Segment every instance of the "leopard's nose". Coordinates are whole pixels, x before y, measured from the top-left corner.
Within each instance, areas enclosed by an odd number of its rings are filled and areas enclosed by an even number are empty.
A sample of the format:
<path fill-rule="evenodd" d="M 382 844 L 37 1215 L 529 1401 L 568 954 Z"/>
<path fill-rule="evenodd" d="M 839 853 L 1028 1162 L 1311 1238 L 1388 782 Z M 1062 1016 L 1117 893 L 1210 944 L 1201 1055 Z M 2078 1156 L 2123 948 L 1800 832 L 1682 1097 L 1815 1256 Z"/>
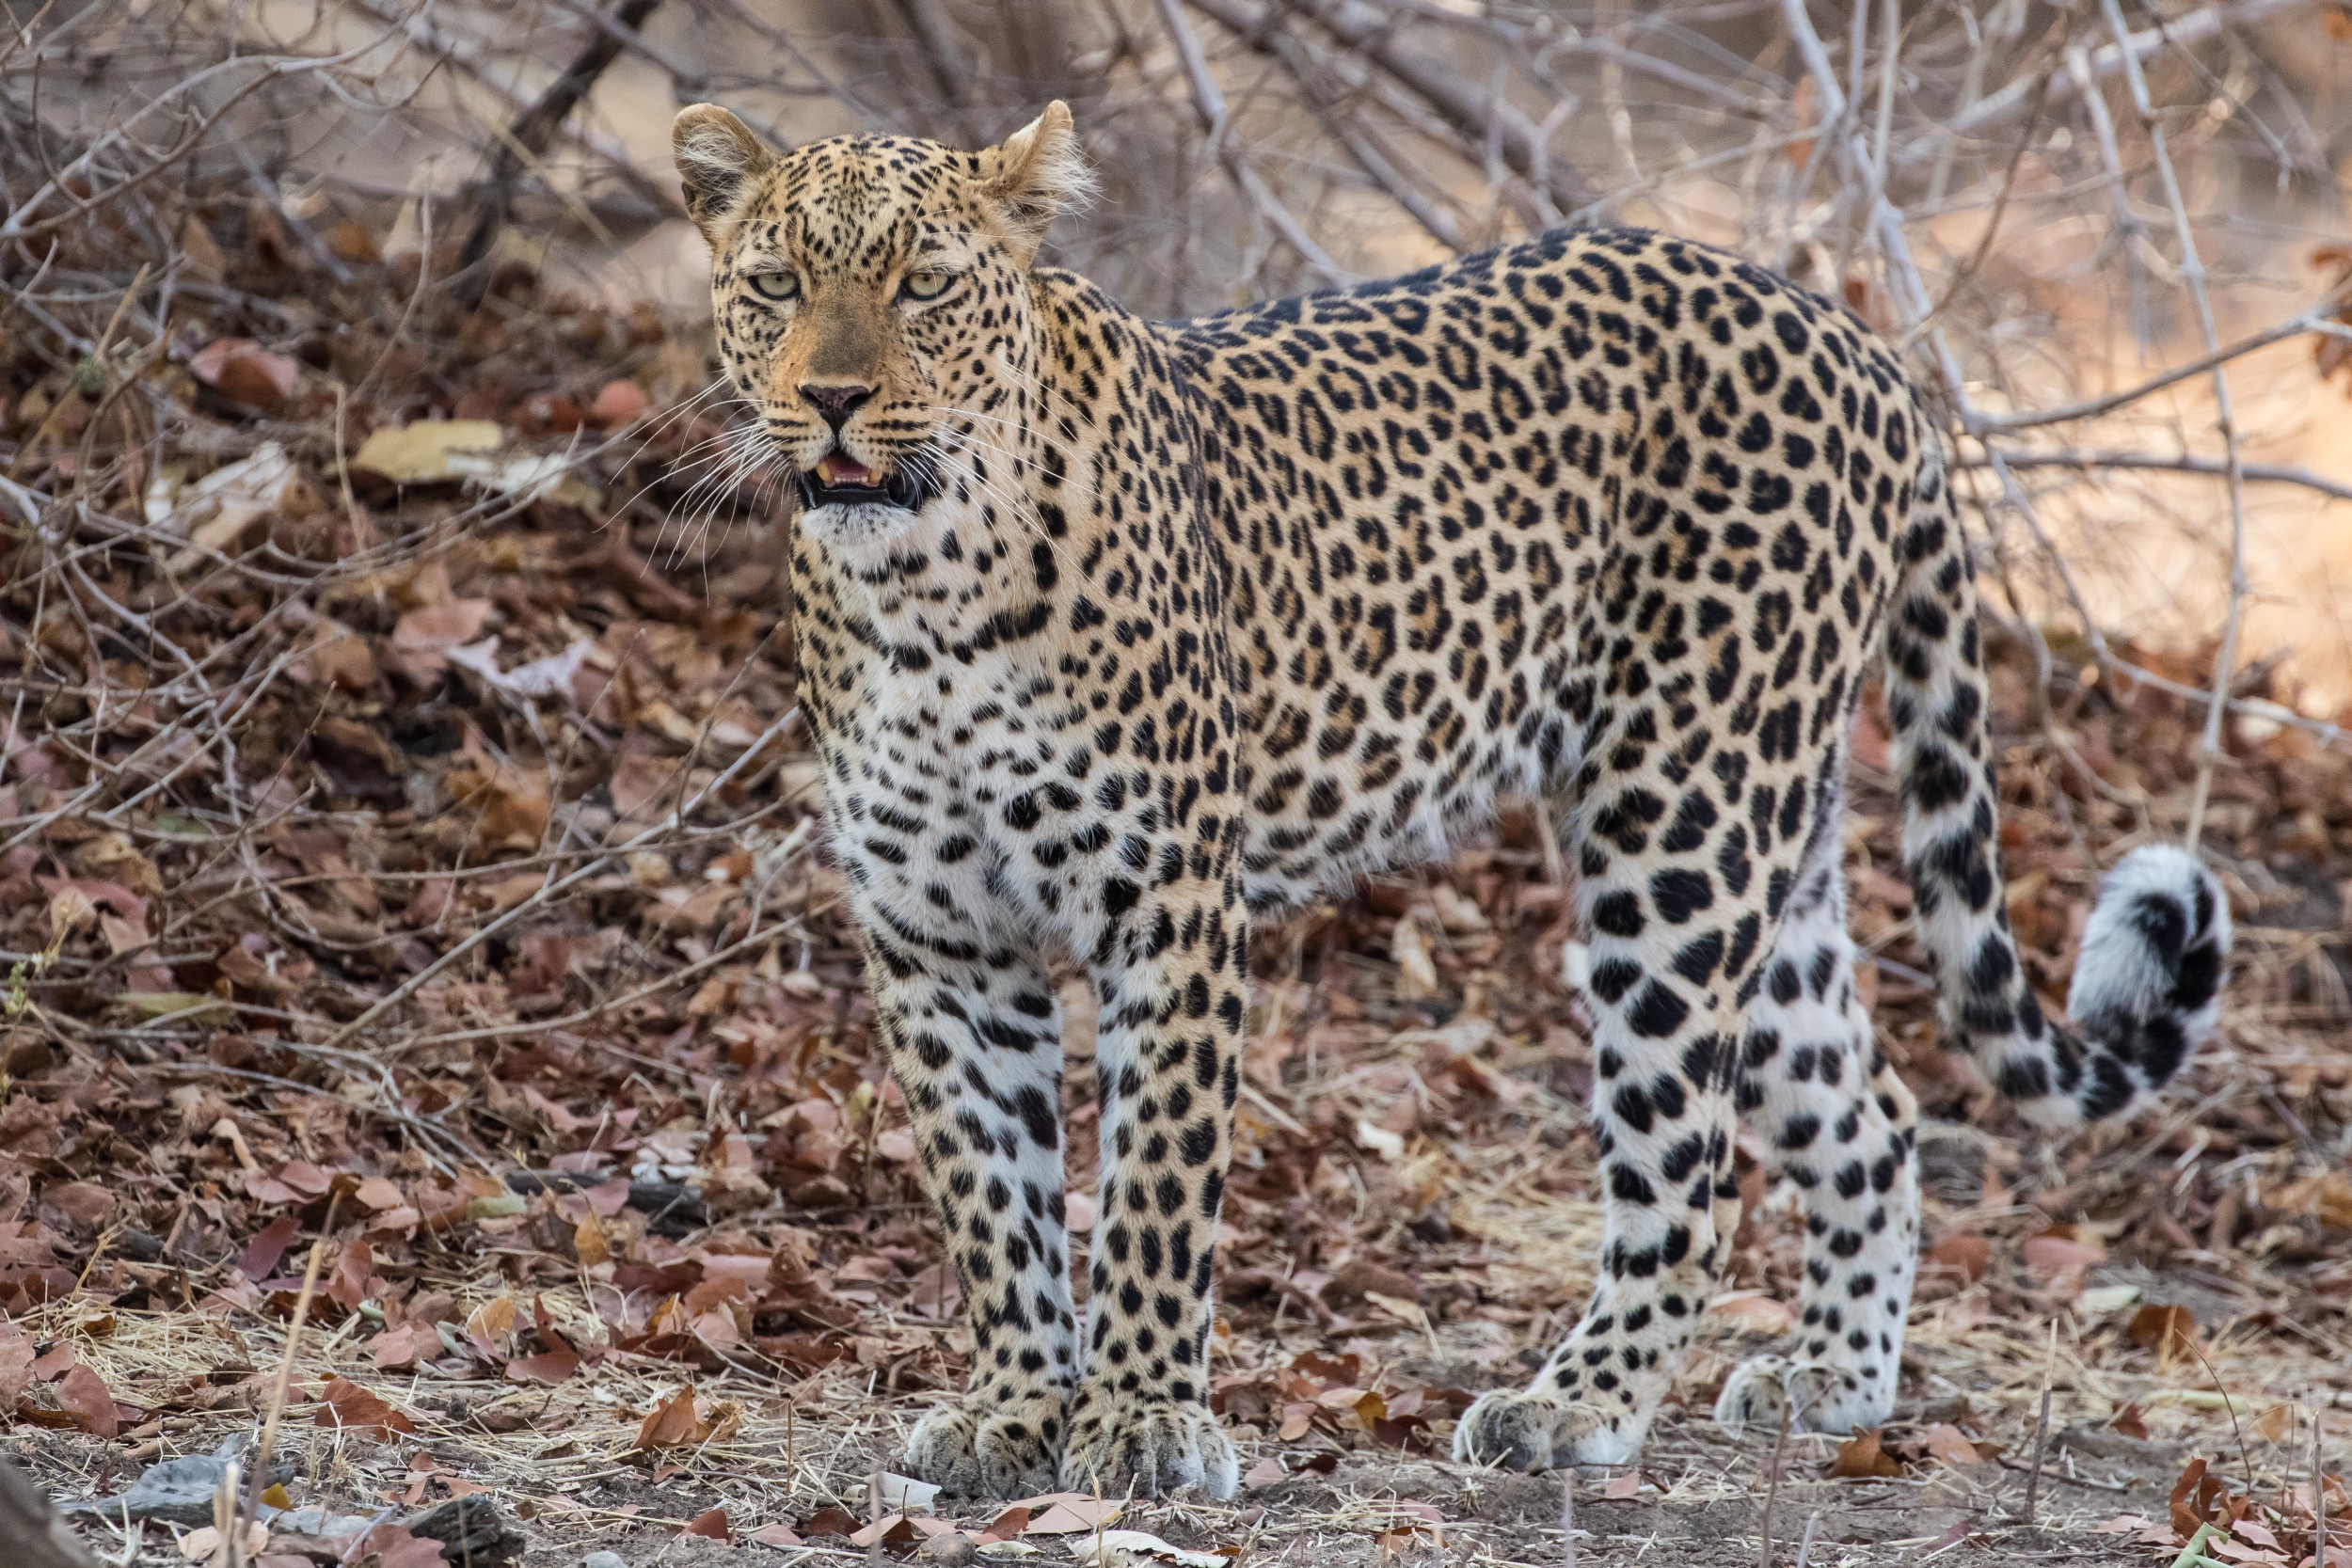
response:
<path fill-rule="evenodd" d="M 874 388 L 861 384 L 803 384 L 799 389 L 803 397 L 808 401 L 837 436 L 852 413 L 871 398 Z"/>

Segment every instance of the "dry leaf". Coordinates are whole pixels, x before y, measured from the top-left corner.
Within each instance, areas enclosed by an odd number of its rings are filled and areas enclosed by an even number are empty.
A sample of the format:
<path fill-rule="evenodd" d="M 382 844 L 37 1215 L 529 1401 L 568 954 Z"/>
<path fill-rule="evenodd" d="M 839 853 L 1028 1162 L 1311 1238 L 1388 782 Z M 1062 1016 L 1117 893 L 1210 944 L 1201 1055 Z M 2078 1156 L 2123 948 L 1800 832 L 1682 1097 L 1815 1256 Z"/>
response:
<path fill-rule="evenodd" d="M 2156 1351 L 2160 1370 L 2177 1361 L 2196 1358 L 2198 1351 L 2195 1317 L 2185 1307 L 2150 1305 L 2141 1307 L 2132 1315 L 2126 1337 L 2137 1346 Z"/>
<path fill-rule="evenodd" d="M 1972 1465 L 1982 1462 L 1982 1455 L 1977 1447 L 1959 1427 L 1947 1423 L 1935 1423 L 1929 1427 L 1921 1439 L 1927 1453 L 1945 1464 L 1954 1465 Z"/>
<path fill-rule="evenodd" d="M 263 1229 L 240 1254 L 237 1263 L 240 1272 L 249 1280 L 259 1281 L 276 1269 L 298 1233 L 298 1224 L 293 1216 L 281 1215 Z"/>
<path fill-rule="evenodd" d="M 264 349 L 249 339 L 216 339 L 195 353 L 187 367 L 196 379 L 237 402 L 262 409 L 278 409 L 293 398 L 299 387 L 300 368 L 298 361 Z"/>
<path fill-rule="evenodd" d="M 723 1542 L 730 1542 L 728 1515 L 723 1508 L 714 1508 L 696 1516 L 686 1525 L 681 1533 Z"/>
<path fill-rule="evenodd" d="M 419 1360 L 439 1354 L 445 1347 L 437 1329 L 429 1323 L 410 1322 L 390 1328 L 371 1341 L 368 1348 L 374 1364 L 381 1370 L 405 1370 L 414 1366 Z"/>
<path fill-rule="evenodd" d="M 858 1528 L 855 1517 L 838 1506 L 828 1506 L 818 1511 L 803 1521 L 802 1529 L 811 1539 L 849 1537 Z"/>
<path fill-rule="evenodd" d="M 334 1427 L 388 1441 L 396 1434 L 414 1433 L 415 1423 L 406 1414 L 375 1394 L 341 1376 L 333 1376 L 319 1392 L 324 1405 L 314 1420 L 319 1427 Z"/>
<path fill-rule="evenodd" d="M 509 1381 L 553 1385 L 566 1381 L 578 1371 L 581 1364 L 580 1355 L 575 1352 L 564 1350 L 516 1358 L 507 1363 L 504 1374 Z"/>
<path fill-rule="evenodd" d="M 681 1389 L 644 1417 L 632 1446 L 642 1451 L 692 1445 L 697 1440 L 696 1433 L 703 1429 L 697 1416 L 695 1397 L 691 1389 Z"/>
<path fill-rule="evenodd" d="M 630 423 L 644 415 L 648 405 L 648 399 L 644 389 L 632 380 L 616 380 L 608 383 L 600 389 L 586 411 L 588 422 L 606 428 Z"/>
<path fill-rule="evenodd" d="M 1927 1258 L 1930 1263 L 1957 1276 L 1963 1282 L 1972 1284 L 1983 1278 L 1990 1266 L 1992 1247 L 1989 1239 L 1979 1235 L 1959 1235 L 1946 1238 L 1928 1251 Z"/>
<path fill-rule="evenodd" d="M 1855 1435 L 1841 1445 L 1827 1473 L 1836 1479 L 1888 1479 L 1899 1477 L 1905 1472 L 1901 1463 L 1883 1449 L 1881 1431 L 1873 1430 Z"/>
<path fill-rule="evenodd" d="M 36 1349 L 34 1341 L 12 1323 L 0 1319 L 0 1413 L 12 1409 L 32 1381 Z"/>
<path fill-rule="evenodd" d="M 1399 917 L 1391 937 L 1390 955 L 1398 971 L 1395 996 L 1404 1001 L 1426 999 L 1437 994 L 1438 986 L 1434 958 L 1427 936 L 1419 921 L 1410 913 Z"/>
<path fill-rule="evenodd" d="M 573 1240 L 576 1257 L 583 1267 L 593 1269 L 611 1261 L 611 1249 L 606 1233 L 599 1218 L 592 1209 L 575 1226 Z"/>
<path fill-rule="evenodd" d="M 1796 1315 L 1787 1304 L 1753 1291 L 1726 1296 L 1711 1303 L 1708 1309 L 1710 1314 L 1734 1323 L 1747 1332 L 1779 1335 L 1790 1331 L 1796 1324 Z"/>
<path fill-rule="evenodd" d="M 1098 1530 L 1116 1521 L 1124 1510 L 1120 1501 L 1098 1499 L 1077 1494 L 1051 1494 L 1045 1497 L 1025 1500 L 1032 1503 L 1046 1502 L 1050 1505 L 1030 1521 L 1024 1530 L 1024 1535 L 1040 1536 L 1064 1535 Z"/>
<path fill-rule="evenodd" d="M 2026 1239 L 2021 1245 L 2021 1255 L 2027 1265 L 2042 1274 L 2054 1278 L 2071 1273 L 2078 1273 L 2105 1259 L 2104 1247 L 2063 1229 L 2055 1228 Z"/>
<path fill-rule="evenodd" d="M 911 1520 L 905 1514 L 894 1513 L 884 1515 L 851 1533 L 849 1539 L 853 1546 L 871 1547 L 879 1544 L 887 1549 L 898 1550 L 914 1544 L 918 1535 Z"/>
<path fill-rule="evenodd" d="M 406 426 L 382 428 L 372 433 L 350 462 L 352 467 L 401 483 L 448 483 L 462 476 L 452 461 L 453 453 L 492 451 L 504 441 L 503 430 L 496 421 L 474 420 L 419 421 Z"/>
<path fill-rule="evenodd" d="M 327 1297 L 347 1310 L 357 1310 L 372 1294 L 371 1286 L 373 1281 L 372 1247 L 364 1241 L 353 1241 L 342 1249 L 326 1289 Z"/>
<path fill-rule="evenodd" d="M 75 1365 L 58 1383 L 58 1407 L 79 1429 L 102 1439 L 115 1438 L 119 1426 L 113 1394 L 101 1376 L 87 1366 Z"/>
<path fill-rule="evenodd" d="M 382 1524 L 371 1528 L 364 1536 L 345 1549 L 344 1561 L 358 1564 L 373 1560 L 376 1568 L 441 1568 L 443 1544 L 435 1538 L 416 1535 L 399 1525 Z"/>

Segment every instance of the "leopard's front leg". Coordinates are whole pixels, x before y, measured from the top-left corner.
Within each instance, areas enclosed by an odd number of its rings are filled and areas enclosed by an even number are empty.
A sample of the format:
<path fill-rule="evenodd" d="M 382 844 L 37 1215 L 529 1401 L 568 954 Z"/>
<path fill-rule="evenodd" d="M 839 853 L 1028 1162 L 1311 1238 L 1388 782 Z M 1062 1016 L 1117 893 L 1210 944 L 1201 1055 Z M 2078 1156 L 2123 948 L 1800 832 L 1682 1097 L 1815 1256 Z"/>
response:
<path fill-rule="evenodd" d="M 1134 904 L 1112 919 L 1097 950 L 1102 1163 L 1100 1215 L 1092 1237 L 1087 1367 L 1073 1400 L 1062 1472 L 1067 1486 L 1152 1495 L 1197 1483 L 1216 1497 L 1232 1497 L 1239 1481 L 1233 1451 L 1207 1406 L 1214 1246 L 1230 1158 L 1246 992 L 1246 915 L 1235 885 L 1229 877 L 1210 885 L 1184 880 L 1140 899 L 1133 884 L 1114 880 L 1106 907 Z"/>
<path fill-rule="evenodd" d="M 1009 949 L 980 950 L 951 937 L 927 940 L 906 923 L 867 922 L 869 985 L 892 1070 L 905 1096 L 922 1168 L 965 1299 L 975 1352 L 962 1401 L 925 1418 L 910 1440 L 907 1463 L 914 1474 L 956 1493 L 1014 1497 L 1050 1490 L 1056 1482 L 1079 1355 L 1068 1266 L 1060 1115 L 1061 1043 L 1058 1010 L 1050 978 L 1032 956 Z"/>

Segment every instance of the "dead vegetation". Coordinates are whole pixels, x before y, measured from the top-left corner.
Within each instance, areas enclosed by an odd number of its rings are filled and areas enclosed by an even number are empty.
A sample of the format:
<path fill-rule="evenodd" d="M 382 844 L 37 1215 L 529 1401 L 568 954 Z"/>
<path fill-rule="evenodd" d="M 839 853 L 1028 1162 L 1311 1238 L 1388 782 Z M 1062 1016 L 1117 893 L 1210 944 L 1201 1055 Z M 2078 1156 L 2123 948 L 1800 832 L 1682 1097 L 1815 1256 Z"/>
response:
<path fill-rule="evenodd" d="M 732 435 L 691 306 L 630 300 L 627 285 L 681 229 L 640 111 L 711 97 L 791 137 L 873 123 L 973 139 L 1071 97 L 1110 194 L 1057 237 L 1063 258 L 1162 311 L 1393 269 L 1553 222 L 1659 222 L 1733 244 L 1870 317 L 1943 394 L 2005 610 L 1995 641 L 2010 916 L 2047 991 L 2060 993 L 2095 870 L 2142 836 L 2201 833 L 2244 933 L 2223 1039 L 2160 1112 L 2056 1148 L 2033 1143 L 1937 1049 L 1908 926 L 1881 730 L 1865 721 L 1850 851 L 1882 1036 L 1928 1107 L 1929 1245 L 1901 1425 L 1842 1444 L 1733 1445 L 1703 1418 L 1715 1381 L 1788 1321 L 1794 1220 L 1761 1182 L 1681 1398 L 1640 1469 L 1578 1480 L 1578 1549 L 1597 1560 L 1908 1561 L 1943 1552 L 2346 1568 L 2352 1417 L 2351 760 L 2337 724 L 2343 662 L 2295 607 L 2321 602 L 2347 494 L 2341 169 L 2352 156 L 2352 23 L 2320 5 L 1887 5 L 1453 6 L 1420 0 L 879 0 L 871 6 L 254 7 L 216 0 L 36 11 L 17 0 L 0 51 L 0 1401 L 14 1449 L 58 1495 L 116 1498 L 141 1467 L 251 1429 L 280 1384 L 288 1501 L 385 1521 L 339 1548 L 356 1568 L 437 1560 L 406 1511 L 482 1492 L 518 1520 L 535 1560 L 898 1555 L 941 1533 L 1098 1553 L 1124 1528 L 1250 1562 L 1556 1562 L 1561 1485 L 1440 1462 L 1469 1393 L 1517 1378 L 1580 1300 L 1598 1227 L 1581 1110 L 1590 1072 L 1557 851 L 1527 818 L 1454 863 L 1268 929 L 1226 1233 L 1217 1397 L 1248 1474 L 1234 1506 L 1068 1497 L 943 1519 L 877 1471 L 965 1354 L 817 829 L 778 582 L 781 502 Z M 82 1534 L 118 1560 L 176 1561 L 203 1518 L 122 1529 L 99 1511 Z M 1073 1024 L 1073 1117 L 1090 1115 L 1090 1030 Z"/>

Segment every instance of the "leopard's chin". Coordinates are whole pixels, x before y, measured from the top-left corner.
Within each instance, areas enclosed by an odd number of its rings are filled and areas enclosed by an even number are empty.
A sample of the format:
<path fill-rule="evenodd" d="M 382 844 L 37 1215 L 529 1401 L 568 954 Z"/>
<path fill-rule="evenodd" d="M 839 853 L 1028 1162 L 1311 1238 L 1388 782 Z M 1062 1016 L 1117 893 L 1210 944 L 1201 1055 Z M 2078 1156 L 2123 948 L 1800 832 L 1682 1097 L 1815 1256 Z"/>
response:
<path fill-rule="evenodd" d="M 803 503 L 797 525 L 822 548 L 855 562 L 883 553 L 912 531 L 919 519 L 919 508 L 902 506 L 891 501 L 860 499 L 850 501 L 822 500 L 813 505 Z"/>

